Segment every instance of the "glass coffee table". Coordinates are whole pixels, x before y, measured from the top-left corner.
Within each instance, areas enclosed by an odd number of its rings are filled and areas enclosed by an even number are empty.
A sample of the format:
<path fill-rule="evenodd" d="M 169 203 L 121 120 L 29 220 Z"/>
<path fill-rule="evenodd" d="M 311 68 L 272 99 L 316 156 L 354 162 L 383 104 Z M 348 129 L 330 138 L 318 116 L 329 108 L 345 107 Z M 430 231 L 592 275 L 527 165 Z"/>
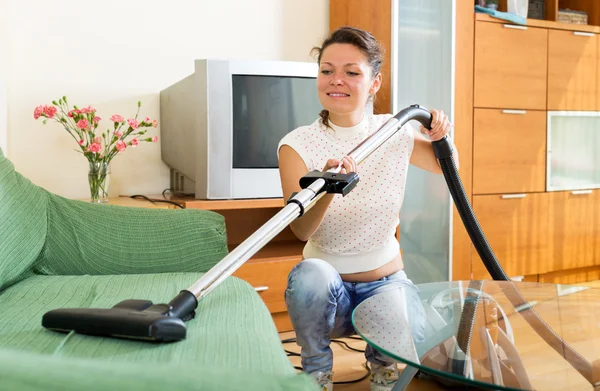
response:
<path fill-rule="evenodd" d="M 493 281 L 452 281 L 417 285 L 421 304 L 408 302 L 413 295 L 407 294 L 407 288 L 396 288 L 373 296 L 360 303 L 353 312 L 352 320 L 356 331 L 374 348 L 400 362 L 407 364 L 394 390 L 403 390 L 418 371 L 433 376 L 446 387 L 459 387 L 472 386 L 485 389 L 510 390 L 600 390 L 600 289 L 587 287 L 525 282 Z"/>

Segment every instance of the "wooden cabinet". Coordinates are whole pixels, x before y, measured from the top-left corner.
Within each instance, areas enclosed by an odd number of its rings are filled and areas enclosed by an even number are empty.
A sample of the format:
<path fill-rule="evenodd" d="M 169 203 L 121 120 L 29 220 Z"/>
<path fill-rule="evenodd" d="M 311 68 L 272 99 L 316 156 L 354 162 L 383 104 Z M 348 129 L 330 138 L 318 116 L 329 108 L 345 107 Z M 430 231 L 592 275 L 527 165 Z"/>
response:
<path fill-rule="evenodd" d="M 176 205 L 164 202 L 155 202 L 147 200 L 141 197 L 132 198 L 127 196 L 121 196 L 117 197 L 109 197 L 108 204 L 121 206 L 132 207 L 148 208 L 153 209 L 178 209 L 180 208 Z M 89 202 L 89 198 L 80 200 Z"/>
<path fill-rule="evenodd" d="M 546 111 L 481 109 L 474 109 L 473 169 L 473 194 L 487 194 L 537 192 L 545 191 L 546 157 Z"/>
<path fill-rule="evenodd" d="M 530 194 L 498 195 L 474 196 L 473 209 L 487 238 L 489 243 L 508 276 L 524 276 L 539 275 L 539 281 L 546 281 L 553 276 L 572 273 L 595 275 L 600 265 L 600 189 L 566 192 L 550 192 Z M 473 247 L 473 278 L 490 278 L 481 260 Z M 581 274 L 578 278 L 586 278 Z"/>
<path fill-rule="evenodd" d="M 600 100 L 598 96 L 598 38 L 596 34 L 589 32 L 550 30 L 548 44 L 548 110 L 600 110 Z"/>
<path fill-rule="evenodd" d="M 302 258 L 295 256 L 288 259 L 268 261 L 264 260 L 254 261 L 250 261 L 241 266 L 233 275 L 246 281 L 254 287 L 265 303 L 270 312 L 279 331 L 287 331 L 292 330 L 291 323 L 287 314 L 284 293 L 287 286 L 287 278 L 289 273 L 292 269 Z"/>
<path fill-rule="evenodd" d="M 600 265 L 600 191 L 584 190 L 583 191 L 561 192 L 551 193 L 552 212 L 554 221 L 553 234 L 553 258 L 552 271 L 583 268 Z"/>
<path fill-rule="evenodd" d="M 528 19 L 527 26 L 508 25 L 486 15 L 476 15 L 474 63 L 473 180 L 474 210 L 500 262 L 509 276 L 525 276 L 527 280 L 552 281 L 584 281 L 600 273 L 600 191 L 581 190 L 553 192 L 546 182 L 547 172 L 552 179 L 553 172 L 561 169 L 550 161 L 547 154 L 548 136 L 556 128 L 551 111 L 566 111 L 565 116 L 570 116 L 569 111 L 600 111 L 600 28 Z M 473 248 L 472 272 L 473 278 L 490 278 L 484 266 Z M 574 151 L 565 161 L 573 165 L 574 160 L 581 160 L 583 152 L 589 153 L 592 144 L 589 140 L 574 147 Z M 552 157 L 556 158 L 561 146 L 577 136 L 567 127 L 568 136 L 561 139 L 552 136 Z M 598 23 L 600 2 L 585 2 L 592 24 Z M 563 6 L 583 7 L 584 1 L 560 1 Z M 555 18 L 559 1 L 552 1 L 549 6 Z M 544 63 L 548 69 L 544 75 Z"/>
<path fill-rule="evenodd" d="M 536 193 L 534 194 L 487 195 L 473 197 L 473 208 L 484 233 L 498 260 L 509 277 L 546 273 L 552 260 L 551 242 L 552 236 L 552 216 L 550 212 L 550 193 Z M 473 247 L 473 257 L 472 270 L 473 278 L 490 278 L 481 259 Z"/>
<path fill-rule="evenodd" d="M 547 74 L 547 50 L 548 30 L 544 29 L 508 24 L 492 23 L 477 21 L 475 29 L 474 90 L 474 107 L 485 108 L 532 109 L 546 110 Z"/>

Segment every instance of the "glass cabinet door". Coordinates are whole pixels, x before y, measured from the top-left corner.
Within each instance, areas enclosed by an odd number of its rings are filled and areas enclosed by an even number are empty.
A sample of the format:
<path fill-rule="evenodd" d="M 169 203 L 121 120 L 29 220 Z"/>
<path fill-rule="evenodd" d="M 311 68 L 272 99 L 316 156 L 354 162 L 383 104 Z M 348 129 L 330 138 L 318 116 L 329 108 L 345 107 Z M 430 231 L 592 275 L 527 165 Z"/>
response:
<path fill-rule="evenodd" d="M 396 0 L 392 2 L 394 19 L 392 23 L 392 109 L 394 114 L 404 108 L 413 104 L 419 104 L 429 109 L 434 108 L 443 111 L 453 122 L 454 72 L 455 0 Z M 439 281 L 448 281 L 451 276 L 451 257 L 452 201 L 445 181 L 442 175 L 433 174 L 411 165 L 408 173 L 405 197 L 400 216 L 400 241 L 407 275 L 416 283 Z M 419 129 L 420 123 L 414 123 L 415 128 Z"/>
<path fill-rule="evenodd" d="M 600 112 L 548 111 L 547 156 L 547 191 L 572 190 L 600 188 Z"/>

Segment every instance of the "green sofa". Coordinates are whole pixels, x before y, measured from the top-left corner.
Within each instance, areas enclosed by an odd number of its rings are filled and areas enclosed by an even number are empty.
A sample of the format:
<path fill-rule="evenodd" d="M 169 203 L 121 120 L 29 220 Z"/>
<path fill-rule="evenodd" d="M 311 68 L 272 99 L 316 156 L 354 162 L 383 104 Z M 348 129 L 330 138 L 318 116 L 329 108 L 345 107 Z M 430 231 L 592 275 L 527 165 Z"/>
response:
<path fill-rule="evenodd" d="M 268 310 L 258 295 L 248 283 L 231 276 L 199 303 L 195 318 L 187 323 L 187 340 L 165 344 L 61 333 L 47 330 L 40 325 L 45 311 L 57 308 L 78 307 L 108 308 L 125 299 L 146 299 L 158 303 L 167 303 L 181 290 L 187 288 L 227 253 L 225 225 L 221 215 L 208 211 L 131 208 L 109 205 L 100 205 L 58 197 L 33 184 L 17 172 L 0 149 L 0 390 L 315 390 L 308 376 L 297 373 L 286 356 Z"/>

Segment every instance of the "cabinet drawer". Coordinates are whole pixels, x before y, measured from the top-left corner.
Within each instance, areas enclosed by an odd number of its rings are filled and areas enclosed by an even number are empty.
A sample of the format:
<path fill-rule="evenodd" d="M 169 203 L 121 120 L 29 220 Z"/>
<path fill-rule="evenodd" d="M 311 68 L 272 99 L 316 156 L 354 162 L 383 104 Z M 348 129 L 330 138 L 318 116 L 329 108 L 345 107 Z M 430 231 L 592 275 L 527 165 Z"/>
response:
<path fill-rule="evenodd" d="M 588 267 L 600 264 L 600 190 L 581 190 L 577 191 L 551 193 L 552 210 L 554 221 L 553 249 L 554 257 L 553 271 Z"/>
<path fill-rule="evenodd" d="M 598 37 L 592 33 L 582 33 L 571 31 L 550 30 L 548 48 L 548 110 L 598 110 L 600 106 L 597 96 L 597 64 L 598 60 L 597 47 Z"/>
<path fill-rule="evenodd" d="M 546 109 L 547 75 L 547 53 L 548 29 L 476 21 L 475 44 L 474 89 L 474 107 L 496 108 Z"/>
<path fill-rule="evenodd" d="M 267 306 L 271 313 L 283 312 L 287 311 L 284 299 L 284 292 L 287 286 L 287 281 L 288 275 L 291 270 L 301 259 L 299 256 L 298 259 L 281 261 L 259 262 L 249 262 L 241 266 L 233 275 L 246 281 L 255 288 Z"/>
<path fill-rule="evenodd" d="M 549 193 L 529 194 L 493 195 L 473 196 L 473 209 L 486 236 L 490 245 L 501 265 L 509 277 L 546 273 L 551 268 L 553 260 L 551 247 L 552 229 L 551 225 L 552 219 L 550 211 Z M 472 247 L 473 254 L 472 261 L 473 279 L 490 278 L 474 247 Z"/>
<path fill-rule="evenodd" d="M 530 192 L 545 192 L 546 164 L 546 111 L 514 110 L 474 109 L 473 174 L 473 194 L 496 194 Z"/>

